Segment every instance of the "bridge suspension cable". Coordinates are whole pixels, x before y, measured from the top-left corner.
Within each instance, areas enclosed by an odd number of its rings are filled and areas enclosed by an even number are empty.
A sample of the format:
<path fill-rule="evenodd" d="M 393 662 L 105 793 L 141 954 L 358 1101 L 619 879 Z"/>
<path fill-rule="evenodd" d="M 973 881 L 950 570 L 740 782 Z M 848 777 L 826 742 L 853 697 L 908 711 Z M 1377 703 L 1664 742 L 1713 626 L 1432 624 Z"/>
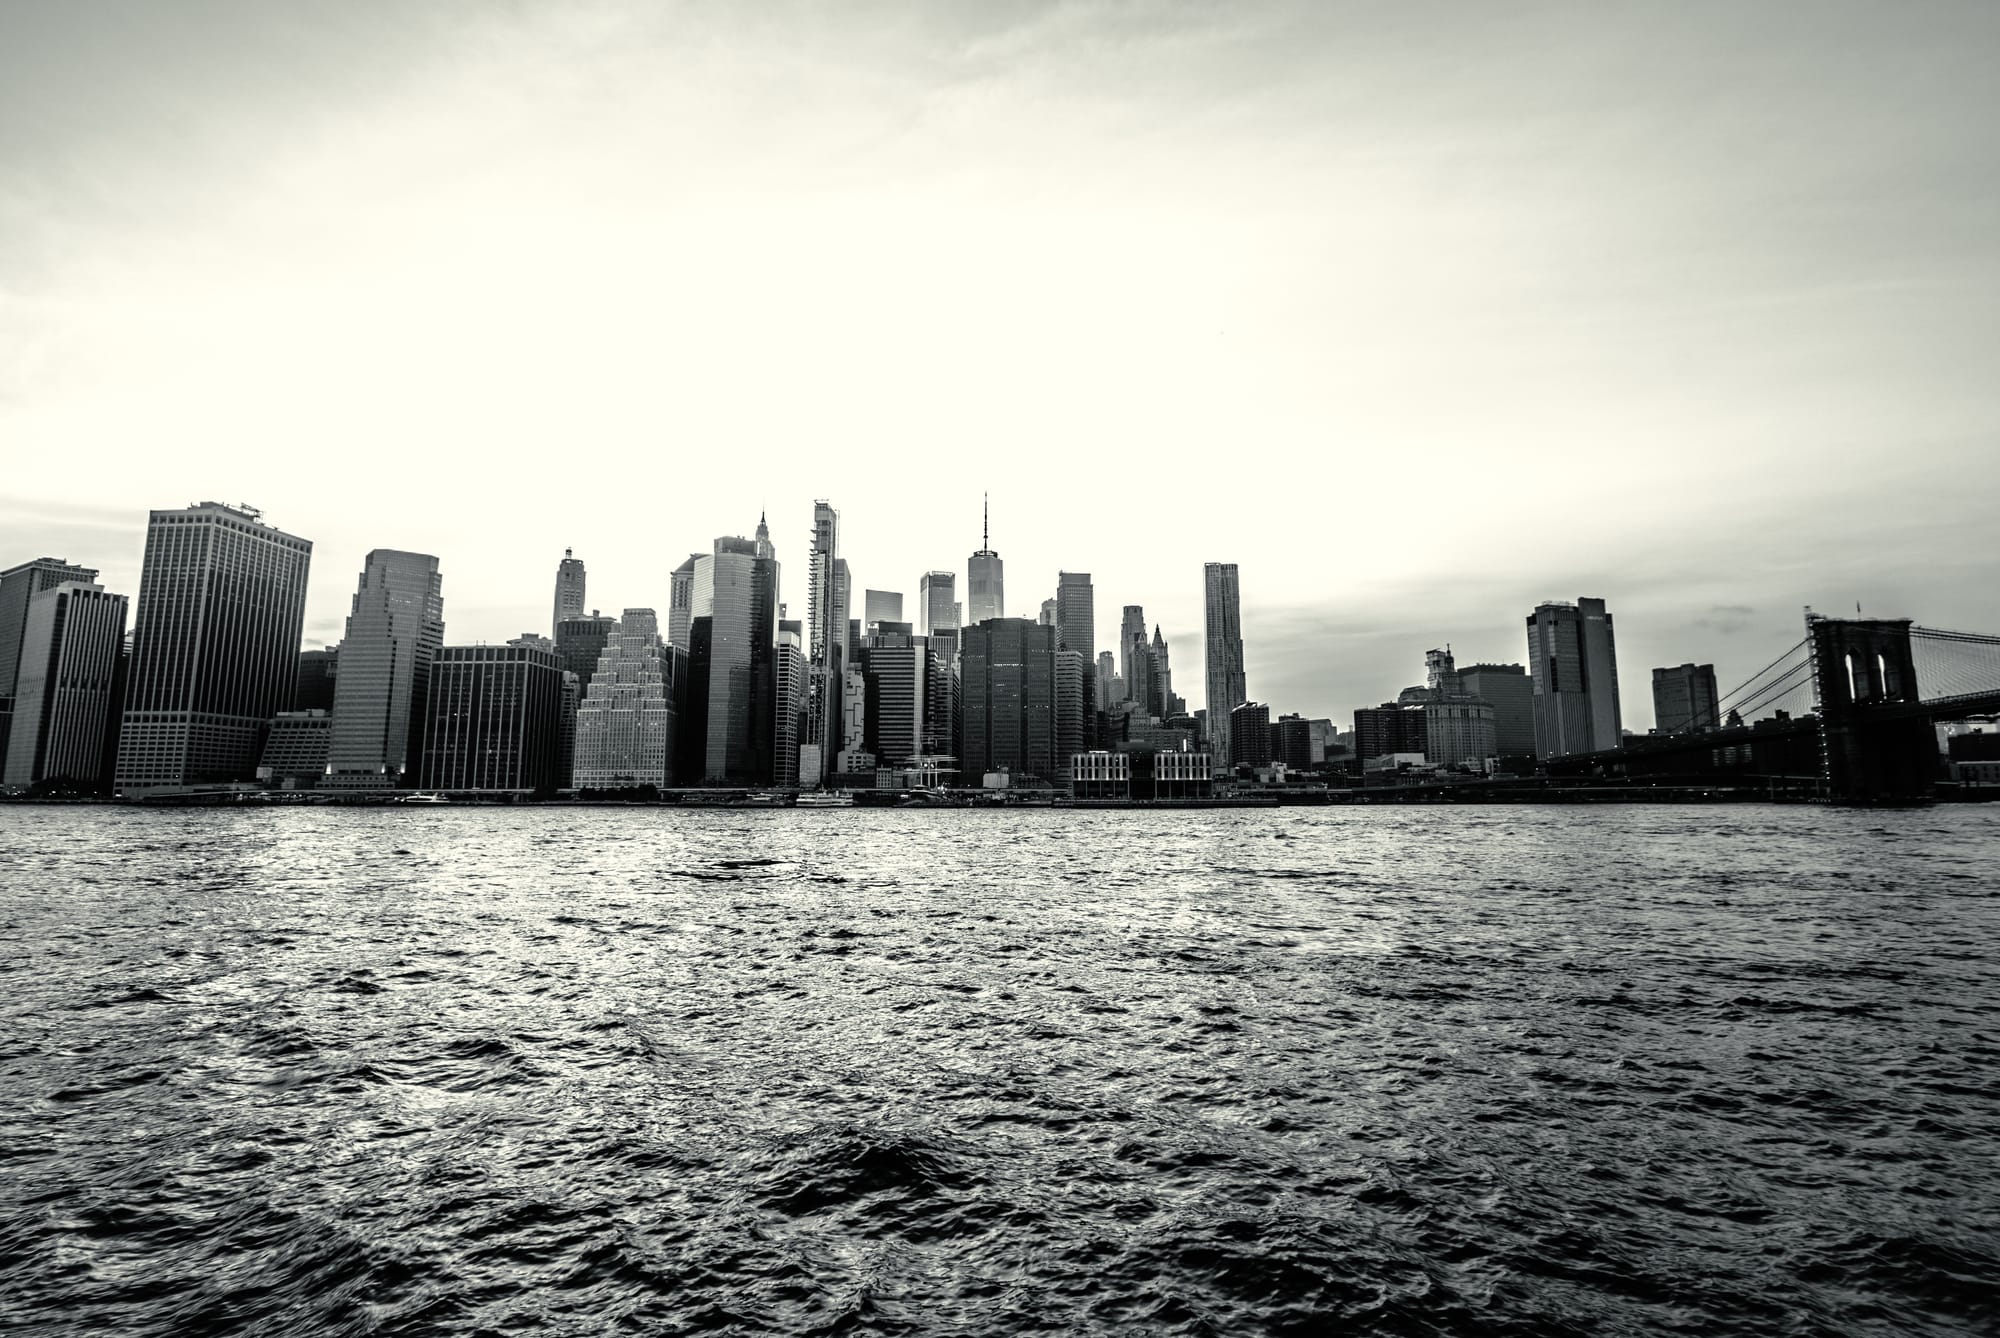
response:
<path fill-rule="evenodd" d="M 1773 678 L 1772 673 L 1807 647 L 1809 638 L 1801 639 L 1718 700 L 1717 710 L 1718 720 L 1693 722 L 1696 728 L 1708 727 L 1719 724 L 1734 710 L 1747 717 L 1751 709 L 1755 709 L 1758 697 L 1776 680 L 1790 677 L 1800 669 L 1810 669 L 1810 655 Z"/>

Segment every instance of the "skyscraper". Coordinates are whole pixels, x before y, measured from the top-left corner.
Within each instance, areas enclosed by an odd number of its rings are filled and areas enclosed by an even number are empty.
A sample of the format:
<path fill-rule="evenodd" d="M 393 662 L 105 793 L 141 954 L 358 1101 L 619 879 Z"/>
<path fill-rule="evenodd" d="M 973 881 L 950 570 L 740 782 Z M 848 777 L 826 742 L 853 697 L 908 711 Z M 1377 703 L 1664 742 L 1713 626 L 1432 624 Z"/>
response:
<path fill-rule="evenodd" d="M 864 591 L 864 629 L 881 623 L 902 621 L 903 598 L 901 593 L 869 589 Z"/>
<path fill-rule="evenodd" d="M 1117 670 L 1117 663 L 1112 651 L 1106 650 L 1098 653 L 1096 660 L 1096 701 L 1098 710 L 1106 710 L 1118 699 L 1117 694 L 1122 682 Z"/>
<path fill-rule="evenodd" d="M 1175 713 L 1168 644 L 1163 637 L 1159 624 L 1155 624 L 1149 654 L 1151 681 L 1149 707 L 1152 713 L 1164 720 Z"/>
<path fill-rule="evenodd" d="M 930 653 L 927 638 L 912 634 L 909 623 L 893 622 L 879 624 L 858 653 L 865 673 L 865 748 L 874 754 L 879 766 L 899 767 L 925 752 L 925 738 L 930 732 L 925 715 L 929 694 Z"/>
<path fill-rule="evenodd" d="M 1055 629 L 1021 619 L 994 618 L 963 629 L 961 724 L 962 773 L 970 785 L 987 773 L 1005 771 L 1021 778 L 1057 782 L 1064 774 L 1057 761 Z"/>
<path fill-rule="evenodd" d="M 697 553 L 691 555 L 670 575 L 670 595 L 668 621 L 666 632 L 667 644 L 676 650 L 684 653 L 689 650 L 689 627 L 692 615 L 694 573 L 695 565 L 704 555 Z"/>
<path fill-rule="evenodd" d="M 968 564 L 968 578 L 966 623 L 973 624 L 1005 616 L 1004 585 L 1004 565 L 1002 559 L 990 546 L 990 511 L 983 499 L 982 548 L 971 555 Z"/>
<path fill-rule="evenodd" d="M 1224 765 L 1235 755 L 1230 738 L 1231 712 L 1247 700 L 1247 685 L 1240 622 L 1240 589 L 1237 563 L 1205 563 L 1205 688 L 1211 752 L 1218 765 Z"/>
<path fill-rule="evenodd" d="M 1717 682 L 1713 664 L 1696 665 L 1690 662 L 1674 667 L 1652 669 L 1652 686 L 1656 732 L 1663 734 L 1687 733 L 1715 728 L 1720 724 Z"/>
<path fill-rule="evenodd" d="M 262 523 L 259 512 L 204 501 L 183 510 L 151 512 L 134 624 L 133 654 L 116 767 L 116 785 L 126 791 L 250 780 L 254 776 L 270 720 L 292 704 L 312 543 Z"/>
<path fill-rule="evenodd" d="M 1231 764 L 1238 767 L 1268 766 L 1273 761 L 1273 742 L 1269 709 L 1265 703 L 1245 701 L 1232 708 L 1229 728 L 1232 748 Z"/>
<path fill-rule="evenodd" d="M 774 719 L 773 785 L 795 789 L 799 784 L 800 759 L 799 740 L 805 721 L 807 664 L 804 653 L 804 633 L 802 620 L 780 619 L 774 652 L 776 681 Z"/>
<path fill-rule="evenodd" d="M 1148 699 L 1149 669 L 1144 663 L 1147 646 L 1145 631 L 1146 622 L 1143 607 L 1137 604 L 1124 606 L 1121 621 L 1119 642 L 1120 672 L 1125 684 L 1126 699 L 1143 703 Z M 1141 662 L 1135 667 L 1135 651 Z"/>
<path fill-rule="evenodd" d="M 61 559 L 42 557 L 0 572 L 0 766 L 5 766 L 20 654 L 30 600 L 37 594 L 67 582 L 91 584 L 97 580 L 97 570 L 75 565 Z"/>
<path fill-rule="evenodd" d="M 669 652 L 659 634 L 657 613 L 651 608 L 628 608 L 606 637 L 599 662 L 576 712 L 573 766 L 574 783 L 578 788 L 613 789 L 649 785 L 662 788 L 672 782 L 676 720 L 672 698 Z"/>
<path fill-rule="evenodd" d="M 1522 665 L 1481 663 L 1462 667 L 1457 670 L 1461 686 L 1468 696 L 1485 701 L 1494 708 L 1495 750 L 1500 757 L 1527 757 L 1535 755 L 1534 696 L 1532 682 Z"/>
<path fill-rule="evenodd" d="M 564 557 L 559 564 L 555 586 L 551 636 L 564 619 L 583 616 L 586 605 L 586 578 L 585 565 L 582 560 L 573 558 L 573 550 L 566 548 Z"/>
<path fill-rule="evenodd" d="M 1615 749 L 1622 741 L 1613 620 L 1601 598 L 1579 598 L 1575 603 L 1545 602 L 1526 618 L 1530 668 L 1533 677 L 1537 752 L 1542 758 Z"/>
<path fill-rule="evenodd" d="M 839 726 L 842 659 L 840 648 L 845 638 L 845 609 L 839 597 L 838 542 L 839 513 L 824 499 L 815 502 L 812 546 L 809 555 L 805 654 L 808 662 L 806 689 L 806 732 L 800 743 L 818 747 L 821 767 L 839 751 Z M 821 774 L 807 774 L 810 763 L 801 764 L 800 785 L 809 788 L 819 785 Z"/>
<path fill-rule="evenodd" d="M 319 650 L 301 650 L 292 707 L 294 711 L 319 711 L 330 714 L 333 708 L 337 679 L 337 647 L 329 646 Z"/>
<path fill-rule="evenodd" d="M 1043 601 L 1039 609 L 1038 622 L 1043 626 L 1056 627 L 1057 621 L 1058 601 L 1052 597 Z"/>
<path fill-rule="evenodd" d="M 579 703 L 588 696 L 588 689 L 610 635 L 619 628 L 617 620 L 593 610 L 590 614 L 565 619 L 557 624 L 554 651 L 563 670 L 577 676 Z"/>
<path fill-rule="evenodd" d="M 1094 633 L 1094 590 L 1090 573 L 1061 572 L 1058 579 L 1056 620 L 1058 648 L 1078 652 L 1095 673 L 1097 656 Z"/>
<path fill-rule="evenodd" d="M 955 599 L 955 573 L 947 571 L 928 571 L 920 578 L 918 632 L 929 637 L 941 631 L 955 631 L 958 627 L 958 614 Z"/>
<path fill-rule="evenodd" d="M 690 666 L 693 700 L 684 727 L 692 733 L 690 744 L 699 747 L 700 769 L 678 777 L 684 783 L 770 785 L 776 732 L 777 673 L 776 649 L 779 564 L 774 556 L 760 556 L 757 542 L 732 536 L 716 539 L 713 552 L 697 560 L 692 608 Z"/>
<path fill-rule="evenodd" d="M 122 655 L 127 599 L 88 582 L 65 582 L 32 595 L 23 625 L 14 695 L 15 720 L 7 751 L 0 755 L 0 784 L 25 787 L 45 780 L 66 779 L 94 789 L 103 783 L 107 733 L 111 728 Z"/>
<path fill-rule="evenodd" d="M 329 746 L 329 771 L 320 784 L 324 788 L 395 788 L 413 765 L 426 722 L 425 701 L 431 663 L 443 639 L 444 628 L 439 561 L 431 555 L 380 549 L 368 553 L 338 653 L 341 672 L 335 681 L 334 721 Z"/>
<path fill-rule="evenodd" d="M 425 735 L 419 770 L 419 785 L 430 790 L 529 793 L 554 789 L 560 778 L 563 674 L 553 652 L 531 646 L 442 646 L 433 659 Z"/>

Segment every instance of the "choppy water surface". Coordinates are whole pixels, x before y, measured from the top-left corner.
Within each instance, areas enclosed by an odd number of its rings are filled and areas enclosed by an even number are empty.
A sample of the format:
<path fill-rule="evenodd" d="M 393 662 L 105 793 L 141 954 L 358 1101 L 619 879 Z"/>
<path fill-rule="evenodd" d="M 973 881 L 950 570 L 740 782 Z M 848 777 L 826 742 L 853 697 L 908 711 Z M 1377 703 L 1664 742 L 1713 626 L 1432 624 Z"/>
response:
<path fill-rule="evenodd" d="M 1301 810 L 1237 814 L 506 810 L 177 812 L 12 807 L 0 819 L 0 1325 L 25 1334 L 883 1333 L 1962 1334 L 2000 1326 L 2000 807 L 1879 815 L 1783 808 Z"/>

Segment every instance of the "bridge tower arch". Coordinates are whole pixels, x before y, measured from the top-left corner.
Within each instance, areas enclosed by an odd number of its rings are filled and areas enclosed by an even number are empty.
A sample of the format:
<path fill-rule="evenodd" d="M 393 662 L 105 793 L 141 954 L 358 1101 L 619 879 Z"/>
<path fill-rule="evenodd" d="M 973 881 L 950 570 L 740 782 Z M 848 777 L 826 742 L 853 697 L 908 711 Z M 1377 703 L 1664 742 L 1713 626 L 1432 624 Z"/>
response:
<path fill-rule="evenodd" d="M 1880 707 L 1915 706 L 1920 700 L 1911 640 L 1911 619 L 1838 619 L 1807 613 L 1807 624 L 1822 745 L 1822 771 L 1827 793 L 1836 802 L 1870 804 L 1922 802 L 1932 796 L 1937 770 L 1935 733 L 1927 718 L 1902 712 L 1876 714 Z"/>

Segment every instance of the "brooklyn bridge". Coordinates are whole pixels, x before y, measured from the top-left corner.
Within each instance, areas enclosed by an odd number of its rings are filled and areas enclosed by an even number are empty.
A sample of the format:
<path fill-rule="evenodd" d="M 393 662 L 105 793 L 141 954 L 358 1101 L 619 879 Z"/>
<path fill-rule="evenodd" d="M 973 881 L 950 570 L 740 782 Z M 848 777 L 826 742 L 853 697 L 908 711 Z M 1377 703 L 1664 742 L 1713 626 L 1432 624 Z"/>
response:
<path fill-rule="evenodd" d="M 1937 724 L 2000 712 L 2000 636 L 1923 627 L 1907 619 L 1835 618 L 1807 612 L 1805 636 L 1720 700 L 1715 721 L 1697 720 L 1681 733 L 1628 738 L 1621 749 L 1552 759 L 1547 766 L 1551 777 L 1657 784 L 1721 784 L 1865 805 L 1920 803 L 1934 797 L 1940 772 Z"/>

